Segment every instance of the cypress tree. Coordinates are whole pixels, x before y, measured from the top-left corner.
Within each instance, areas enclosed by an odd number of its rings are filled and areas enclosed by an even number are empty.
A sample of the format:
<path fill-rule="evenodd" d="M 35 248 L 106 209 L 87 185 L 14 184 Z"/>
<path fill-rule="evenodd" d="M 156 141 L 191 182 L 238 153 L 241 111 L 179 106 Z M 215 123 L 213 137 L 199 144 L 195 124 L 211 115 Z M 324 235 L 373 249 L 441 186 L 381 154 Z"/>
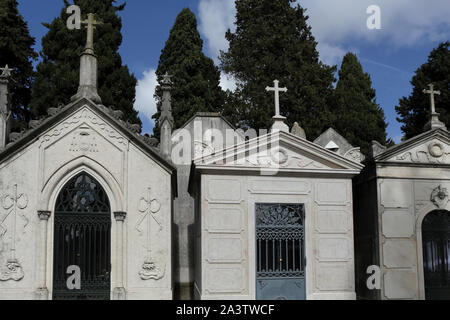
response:
<path fill-rule="evenodd" d="M 334 126 L 352 145 L 361 147 L 361 151 L 366 154 L 374 139 L 385 145 L 387 136 L 386 131 L 387 125 L 385 121 L 385 116 L 383 111 L 376 101 L 376 92 L 372 87 L 372 82 L 369 74 L 364 72 L 362 67 L 355 54 L 351 53 L 347 53 L 343 59 L 335 94 L 336 96 L 337 107 L 336 111 L 337 117 L 336 122 Z"/>
<path fill-rule="evenodd" d="M 172 97 L 172 105 L 174 120 L 174 129 L 178 129 L 183 125 L 193 116 L 198 112 L 220 112 L 223 104 L 224 94 L 220 87 L 220 71 L 214 64 L 213 60 L 205 56 L 202 50 L 203 46 L 203 42 L 197 29 L 197 21 L 193 12 L 189 9 L 185 8 L 179 14 L 162 51 L 156 73 L 159 81 L 167 71 L 172 77 L 173 84 Z M 154 136 L 159 138 L 159 122 L 162 94 L 161 87 L 157 86 L 155 96 L 158 102 L 158 111 L 153 117 L 156 123 L 154 130 Z"/>
<path fill-rule="evenodd" d="M 240 127 L 250 127 L 257 130 L 271 128 L 274 112 L 273 94 L 265 91 L 266 86 L 272 86 L 275 79 L 280 80 L 280 86 L 288 88 L 288 92 L 280 95 L 281 114 L 287 117 L 287 124 L 291 126 L 298 121 L 305 130 L 309 139 L 314 139 L 333 123 L 333 115 L 331 111 L 335 67 L 324 65 L 319 59 L 319 54 L 316 48 L 317 44 L 311 32 L 305 10 L 299 5 L 293 6 L 294 0 L 236 0 L 236 32 L 227 31 L 226 38 L 229 42 L 229 51 L 221 53 L 221 68 L 236 79 L 238 83 L 232 102 L 228 103 L 224 113 L 228 116 L 237 115 L 232 118 Z"/>
<path fill-rule="evenodd" d="M 13 124 L 13 130 L 17 130 L 25 126 L 31 117 L 29 106 L 31 95 L 31 86 L 34 74 L 32 62 L 38 57 L 32 47 L 35 43 L 35 39 L 30 36 L 28 26 L 23 17 L 18 10 L 18 4 L 16 0 L 0 0 L 0 67 L 4 67 L 7 64 L 14 69 L 10 83 L 11 105 Z"/>
<path fill-rule="evenodd" d="M 44 24 L 49 30 L 42 40 L 42 50 L 41 55 L 42 61 L 37 67 L 37 72 L 32 94 L 32 111 L 37 116 L 46 114 L 46 109 L 70 102 L 70 98 L 77 92 L 79 81 L 79 69 L 80 65 L 79 56 L 86 43 L 86 29 L 76 30 L 69 30 L 65 24 L 69 16 L 66 12 L 66 7 L 70 5 L 68 1 L 64 0 L 65 8 L 62 9 L 60 17 L 55 18 L 51 24 Z M 122 23 L 117 13 L 125 9 L 125 3 L 116 6 L 116 0 L 99 0 L 95 1 L 83 0 L 75 0 L 74 4 L 81 8 L 82 19 L 86 19 L 88 13 L 94 13 L 96 20 L 102 21 L 102 25 L 96 27 L 94 35 L 94 46 L 95 52 L 98 57 L 98 92 L 104 105 L 112 106 L 124 112 L 124 119 L 134 123 L 142 124 L 133 107 L 135 96 L 136 78 L 130 72 L 127 66 L 123 66 L 121 57 L 118 52 L 122 39 L 121 31 Z"/>
<path fill-rule="evenodd" d="M 397 114 L 400 116 L 396 119 L 403 124 L 402 129 L 405 135 L 405 139 L 411 138 L 425 131 L 425 126 L 431 119 L 430 99 L 429 95 L 423 93 L 423 89 L 428 89 L 428 84 L 433 83 L 435 90 L 441 91 L 441 95 L 436 97 L 436 112 L 441 114 L 439 119 L 450 129 L 450 54 L 449 48 L 450 42 L 447 41 L 442 43 L 430 53 L 427 62 L 417 69 L 411 83 L 413 87 L 412 94 L 408 97 L 404 97 L 400 99 L 399 104 L 396 108 Z"/>

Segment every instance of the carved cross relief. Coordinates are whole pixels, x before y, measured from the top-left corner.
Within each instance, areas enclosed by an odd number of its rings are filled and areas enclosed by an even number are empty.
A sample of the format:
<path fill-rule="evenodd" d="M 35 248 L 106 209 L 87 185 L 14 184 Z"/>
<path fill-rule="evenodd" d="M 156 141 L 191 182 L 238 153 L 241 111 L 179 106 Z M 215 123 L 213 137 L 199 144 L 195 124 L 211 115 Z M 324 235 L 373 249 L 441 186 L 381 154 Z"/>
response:
<path fill-rule="evenodd" d="M 157 213 L 159 213 L 161 208 L 161 203 L 156 199 L 152 197 L 151 188 L 148 188 L 147 195 L 146 197 L 142 197 L 139 202 L 139 210 L 142 214 L 135 229 L 141 234 L 143 234 L 142 226 L 146 221 L 146 243 L 145 247 L 147 252 L 146 257 L 139 274 L 142 280 L 159 280 L 164 276 L 165 270 L 165 264 L 159 261 L 156 256 L 152 251 L 152 226 L 155 222 L 158 227 L 158 231 L 161 232 L 163 228 L 162 223 L 158 220 Z"/>
<path fill-rule="evenodd" d="M 6 247 L 9 254 L 5 267 L 0 266 L 0 281 L 6 281 L 10 280 L 19 281 L 25 276 L 21 265 L 16 257 L 17 229 L 17 225 L 19 221 L 24 221 L 23 228 L 24 230 L 29 223 L 29 220 L 22 211 L 28 206 L 28 199 L 27 195 L 23 193 L 21 194 L 18 193 L 18 186 L 14 184 L 13 191 L 5 194 L 1 199 L 1 207 L 5 213 L 0 216 L 0 254 Z M 8 233 L 10 234 L 10 239 L 8 244 L 9 248 L 7 248 L 5 239 Z"/>

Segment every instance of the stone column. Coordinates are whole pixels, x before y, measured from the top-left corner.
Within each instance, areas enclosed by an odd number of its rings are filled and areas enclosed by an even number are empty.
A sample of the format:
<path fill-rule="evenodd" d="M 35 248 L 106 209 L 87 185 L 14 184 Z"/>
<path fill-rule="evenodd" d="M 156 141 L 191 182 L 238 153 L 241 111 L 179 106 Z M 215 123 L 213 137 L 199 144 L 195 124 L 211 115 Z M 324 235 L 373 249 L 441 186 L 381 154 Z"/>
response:
<path fill-rule="evenodd" d="M 127 214 L 124 212 L 114 212 L 114 216 L 117 223 L 117 256 L 116 254 L 117 260 L 117 270 L 116 277 L 117 281 L 117 286 L 114 290 L 113 294 L 114 296 L 114 300 L 126 300 L 126 292 L 124 287 L 123 262 L 123 241 L 124 243 L 123 234 L 124 223 Z"/>
<path fill-rule="evenodd" d="M 38 215 L 40 222 L 40 230 L 39 234 L 40 236 L 39 240 L 40 252 L 38 256 L 38 270 L 37 274 L 38 284 L 38 288 L 36 294 L 38 300 L 49 300 L 49 292 L 46 286 L 47 266 L 47 241 L 48 221 L 52 213 L 48 211 L 38 211 Z"/>

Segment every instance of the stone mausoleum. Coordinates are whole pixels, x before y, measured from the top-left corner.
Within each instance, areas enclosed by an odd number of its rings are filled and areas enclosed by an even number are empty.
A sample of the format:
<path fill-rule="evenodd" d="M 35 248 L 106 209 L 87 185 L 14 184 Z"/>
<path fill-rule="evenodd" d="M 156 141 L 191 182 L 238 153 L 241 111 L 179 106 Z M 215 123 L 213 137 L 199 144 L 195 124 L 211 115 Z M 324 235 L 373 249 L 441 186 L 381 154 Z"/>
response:
<path fill-rule="evenodd" d="M 8 85 L 11 80 L 9 66 L 0 70 L 0 299 L 40 299 L 164 300 L 175 299 L 236 300 L 402 299 L 449 298 L 450 170 L 450 135 L 434 110 L 434 90 L 425 91 L 432 96 L 432 118 L 427 132 L 388 150 L 375 142 L 368 158 L 331 127 L 313 142 L 307 140 L 304 130 L 297 124 L 289 129 L 280 113 L 279 94 L 286 91 L 277 81 L 267 91 L 275 92 L 275 112 L 272 129 L 259 135 L 237 130 L 220 114 L 198 113 L 177 131 L 173 130 L 170 75 L 164 76 L 160 84 L 163 92 L 160 121 L 161 141 L 140 134 L 140 126 L 122 121 L 122 112 L 103 105 L 97 90 L 97 60 L 93 47 L 94 18 L 91 13 L 87 22 L 88 40 L 81 56 L 79 89 L 68 105 L 48 109 L 48 118 L 30 121 L 28 131 L 11 134 Z M 367 286 L 367 267 L 378 269 L 378 286 Z"/>

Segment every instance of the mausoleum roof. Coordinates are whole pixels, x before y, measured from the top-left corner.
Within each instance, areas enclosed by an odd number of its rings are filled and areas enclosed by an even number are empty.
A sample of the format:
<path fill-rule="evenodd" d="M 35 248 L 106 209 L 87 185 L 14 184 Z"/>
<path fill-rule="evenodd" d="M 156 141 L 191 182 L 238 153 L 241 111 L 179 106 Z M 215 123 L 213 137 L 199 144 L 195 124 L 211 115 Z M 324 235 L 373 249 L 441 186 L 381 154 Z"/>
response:
<path fill-rule="evenodd" d="M 162 157 L 158 149 L 156 140 L 140 134 L 140 125 L 129 123 L 121 120 L 122 112 L 93 102 L 87 98 L 83 97 L 66 105 L 55 108 L 48 109 L 48 117 L 38 120 L 32 120 L 29 124 L 29 129 L 20 133 L 12 133 L 10 136 L 10 141 L 4 149 L 0 151 L 0 163 L 1 163 L 35 141 L 49 129 L 75 112 L 86 105 L 98 112 L 104 120 L 108 122 L 143 150 L 151 157 L 170 172 L 176 173 L 175 165 Z"/>

